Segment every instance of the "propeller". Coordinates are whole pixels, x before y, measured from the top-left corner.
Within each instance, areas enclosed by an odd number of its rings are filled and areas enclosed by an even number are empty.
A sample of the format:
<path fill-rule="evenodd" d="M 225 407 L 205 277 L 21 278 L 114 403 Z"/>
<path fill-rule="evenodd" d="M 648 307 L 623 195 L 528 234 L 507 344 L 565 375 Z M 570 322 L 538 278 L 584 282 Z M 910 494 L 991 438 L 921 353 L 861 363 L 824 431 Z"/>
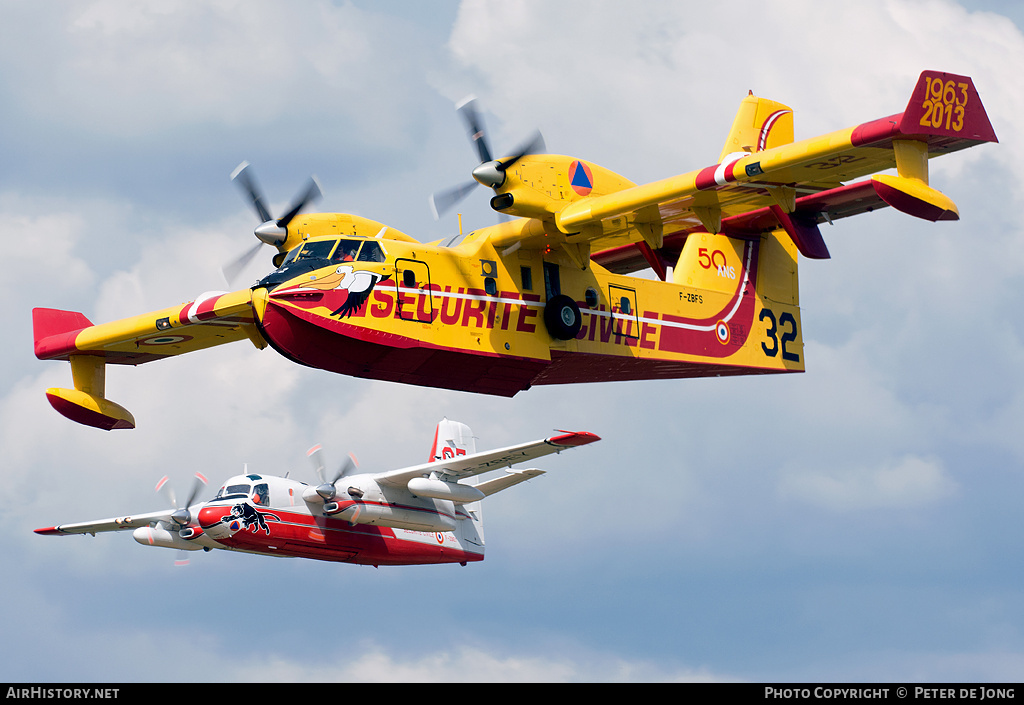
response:
<path fill-rule="evenodd" d="M 267 203 L 247 161 L 243 161 L 231 174 L 231 180 L 237 183 L 255 210 L 260 223 L 254 230 L 258 243 L 221 269 L 229 283 L 249 264 L 264 244 L 279 246 L 283 244 L 287 237 L 287 225 L 310 203 L 322 198 L 322 190 L 316 177 L 312 176 L 305 187 L 293 201 L 287 212 L 280 219 L 275 219 L 270 213 Z"/>
<path fill-rule="evenodd" d="M 322 459 L 322 448 L 319 444 L 308 450 L 307 455 L 313 463 L 318 478 L 321 484 L 314 489 L 326 503 L 333 500 L 337 492 L 336 483 L 342 478 L 350 474 L 359 464 L 351 453 L 338 469 L 331 480 L 327 481 L 325 473 L 325 466 Z"/>
<path fill-rule="evenodd" d="M 469 96 L 456 105 L 456 109 L 462 117 L 467 127 L 469 138 L 476 149 L 481 163 L 472 171 L 473 180 L 431 195 L 430 204 L 436 221 L 438 219 L 464 198 L 480 184 L 496 190 L 505 183 L 505 172 L 523 157 L 529 154 L 539 153 L 545 151 L 545 144 L 541 133 L 537 131 L 527 140 L 518 146 L 509 156 L 498 159 L 493 158 L 482 120 L 476 106 L 476 97 Z"/>
<path fill-rule="evenodd" d="M 179 506 L 173 489 L 170 485 L 168 476 L 162 477 L 156 486 L 155 490 L 164 494 L 175 508 L 170 519 L 182 528 L 191 523 L 192 517 L 189 508 L 194 502 L 199 492 L 208 482 L 207 478 L 197 471 L 194 476 L 194 480 L 187 500 L 183 505 Z"/>
<path fill-rule="evenodd" d="M 181 529 L 189 525 L 192 520 L 190 509 L 202 487 L 208 483 L 207 478 L 197 471 L 194 476 L 194 481 L 186 502 L 179 508 L 173 488 L 169 485 L 169 479 L 166 475 L 158 481 L 155 490 L 164 494 L 175 508 L 170 518 Z M 174 566 L 184 566 L 189 564 L 188 551 L 178 550 Z"/>

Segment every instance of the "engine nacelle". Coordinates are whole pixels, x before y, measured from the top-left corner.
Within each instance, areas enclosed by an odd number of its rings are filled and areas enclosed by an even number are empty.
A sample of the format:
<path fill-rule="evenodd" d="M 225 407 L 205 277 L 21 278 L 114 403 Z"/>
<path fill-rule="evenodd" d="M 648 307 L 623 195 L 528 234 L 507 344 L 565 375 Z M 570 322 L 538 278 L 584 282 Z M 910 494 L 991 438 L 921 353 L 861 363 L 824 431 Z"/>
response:
<path fill-rule="evenodd" d="M 417 496 L 443 500 L 448 500 L 458 504 L 463 504 L 482 500 L 486 495 L 475 487 L 468 485 L 446 482 L 441 480 L 417 477 L 410 480 L 407 486 L 410 492 Z"/>
<path fill-rule="evenodd" d="M 137 528 L 133 533 L 133 537 L 139 544 L 146 545 L 195 551 L 202 550 L 202 547 L 182 538 L 177 532 L 172 532 L 162 528 L 147 527 Z"/>
<path fill-rule="evenodd" d="M 303 491 L 302 498 L 306 503 L 319 504 L 324 502 L 324 498 L 317 492 L 315 486 L 307 486 Z"/>
<path fill-rule="evenodd" d="M 429 509 L 417 510 L 397 508 L 387 505 L 373 504 L 349 501 L 339 502 L 334 501 L 324 504 L 324 513 L 329 516 L 347 521 L 353 524 L 364 524 L 433 532 L 446 532 L 455 530 L 455 522 L 453 518 Z"/>

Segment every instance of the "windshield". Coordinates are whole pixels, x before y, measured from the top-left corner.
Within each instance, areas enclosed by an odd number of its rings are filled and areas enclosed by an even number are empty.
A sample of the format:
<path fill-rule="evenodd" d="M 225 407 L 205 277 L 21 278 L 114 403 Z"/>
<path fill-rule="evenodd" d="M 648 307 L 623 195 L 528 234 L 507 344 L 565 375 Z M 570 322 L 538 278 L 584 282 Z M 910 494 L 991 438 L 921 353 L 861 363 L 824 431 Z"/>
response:
<path fill-rule="evenodd" d="M 339 241 L 339 244 L 332 257 L 332 262 L 347 262 L 354 261 L 360 244 L 360 240 L 348 240 L 344 239 Z"/>
<path fill-rule="evenodd" d="M 250 485 L 246 484 L 240 484 L 238 485 L 226 485 L 220 488 L 214 499 L 225 499 L 239 497 L 243 498 L 248 497 L 250 489 Z"/>
<path fill-rule="evenodd" d="M 281 265 L 280 268 L 284 268 L 293 261 L 294 261 L 300 250 L 301 246 L 294 248 L 288 252 Z"/>
<path fill-rule="evenodd" d="M 297 262 L 309 259 L 328 259 L 333 248 L 337 241 L 335 240 L 329 240 L 325 241 L 318 241 L 308 242 L 303 245 L 301 250 L 293 260 Z"/>
<path fill-rule="evenodd" d="M 358 260 L 362 262 L 384 262 L 386 257 L 380 244 L 376 242 L 368 241 L 363 243 L 363 245 L 359 253 Z"/>

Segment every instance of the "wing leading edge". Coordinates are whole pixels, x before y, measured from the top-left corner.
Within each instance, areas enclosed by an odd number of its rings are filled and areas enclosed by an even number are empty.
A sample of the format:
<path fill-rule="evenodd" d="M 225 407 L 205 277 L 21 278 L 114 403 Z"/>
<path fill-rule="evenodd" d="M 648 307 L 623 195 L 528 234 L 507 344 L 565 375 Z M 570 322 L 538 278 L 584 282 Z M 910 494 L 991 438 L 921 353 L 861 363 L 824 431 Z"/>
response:
<path fill-rule="evenodd" d="M 170 520 L 174 510 L 170 509 L 148 513 L 114 518 L 84 522 L 59 525 L 45 528 L 35 529 L 34 532 L 41 535 L 57 535 L 92 534 L 104 532 L 132 530 L 150 525 L 155 522 Z"/>

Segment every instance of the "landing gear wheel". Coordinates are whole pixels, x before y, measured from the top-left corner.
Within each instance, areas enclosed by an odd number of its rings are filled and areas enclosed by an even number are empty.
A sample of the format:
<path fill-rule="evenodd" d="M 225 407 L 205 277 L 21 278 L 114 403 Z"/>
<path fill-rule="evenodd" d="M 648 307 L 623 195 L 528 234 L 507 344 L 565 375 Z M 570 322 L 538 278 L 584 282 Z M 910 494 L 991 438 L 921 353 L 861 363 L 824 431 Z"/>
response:
<path fill-rule="evenodd" d="M 545 326 L 553 338 L 560 340 L 567 340 L 575 338 L 581 329 L 582 320 L 579 308 L 575 301 L 566 295 L 557 295 L 547 302 L 544 313 Z"/>

